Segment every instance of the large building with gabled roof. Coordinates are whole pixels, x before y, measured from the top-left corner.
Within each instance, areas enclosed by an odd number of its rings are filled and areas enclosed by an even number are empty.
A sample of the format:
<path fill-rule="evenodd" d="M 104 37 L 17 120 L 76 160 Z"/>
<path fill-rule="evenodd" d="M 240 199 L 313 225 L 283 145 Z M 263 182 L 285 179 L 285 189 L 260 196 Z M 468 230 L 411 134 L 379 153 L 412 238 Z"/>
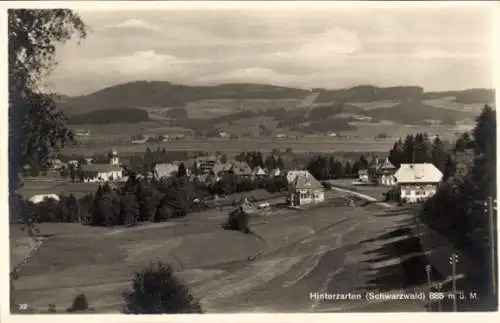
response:
<path fill-rule="evenodd" d="M 439 185 L 443 178 L 443 174 L 433 163 L 416 163 L 412 164 L 401 164 L 401 165 L 394 175 L 396 181 L 399 186 L 401 195 L 401 200 L 405 203 L 418 203 L 424 201 L 435 194 Z"/>
<path fill-rule="evenodd" d="M 322 184 L 307 171 L 305 170 L 303 171 L 292 171 L 287 174 L 287 179 L 289 183 L 289 202 L 291 206 L 297 206 L 313 204 L 324 202 L 325 198 L 324 188 Z"/>

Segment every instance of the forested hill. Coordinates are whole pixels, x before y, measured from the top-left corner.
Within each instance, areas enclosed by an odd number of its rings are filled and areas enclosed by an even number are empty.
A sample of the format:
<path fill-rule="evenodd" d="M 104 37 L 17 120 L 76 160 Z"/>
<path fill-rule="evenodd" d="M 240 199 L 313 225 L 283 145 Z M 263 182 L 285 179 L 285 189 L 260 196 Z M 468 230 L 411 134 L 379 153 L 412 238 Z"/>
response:
<path fill-rule="evenodd" d="M 69 98 L 59 103 L 60 108 L 67 113 L 71 114 L 87 112 L 106 109 L 115 109 L 149 107 L 173 107 L 184 106 L 186 103 L 206 99 L 288 99 L 292 98 L 301 99 L 311 92 L 305 90 L 267 85 L 247 84 L 225 84 L 214 86 L 197 86 L 175 85 L 168 82 L 156 82 L 138 81 L 109 87 L 88 95 Z"/>
<path fill-rule="evenodd" d="M 152 81 L 138 81 L 112 86 L 90 94 L 76 97 L 59 96 L 57 102 L 60 109 L 68 114 L 77 114 L 100 110 L 153 107 L 183 107 L 187 103 L 202 100 L 229 99 L 302 99 L 312 92 L 309 90 L 271 85 L 249 84 L 224 84 L 213 86 L 199 86 L 177 85 L 168 82 Z M 418 101 L 448 97 L 454 97 L 455 102 L 464 104 L 473 103 L 487 104 L 494 102 L 494 91 L 487 89 L 474 89 L 459 91 L 437 92 L 425 92 L 423 88 L 417 86 L 377 87 L 369 85 L 364 85 L 345 89 L 336 90 L 316 89 L 311 90 L 319 94 L 314 103 L 329 102 L 371 102 L 388 100 L 403 101 L 411 100 Z"/>

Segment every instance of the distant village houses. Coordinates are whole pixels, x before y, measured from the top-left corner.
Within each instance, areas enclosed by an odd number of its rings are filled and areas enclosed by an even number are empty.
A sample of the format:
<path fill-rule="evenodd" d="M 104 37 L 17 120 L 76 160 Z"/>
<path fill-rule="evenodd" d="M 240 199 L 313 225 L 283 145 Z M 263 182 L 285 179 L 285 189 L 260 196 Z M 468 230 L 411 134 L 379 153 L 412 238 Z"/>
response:
<path fill-rule="evenodd" d="M 109 159 L 109 164 L 92 164 L 82 165 L 82 176 L 83 182 L 97 182 L 116 181 L 120 181 L 124 180 L 123 169 L 120 163 L 119 157 L 117 151 L 113 149 L 108 155 Z"/>

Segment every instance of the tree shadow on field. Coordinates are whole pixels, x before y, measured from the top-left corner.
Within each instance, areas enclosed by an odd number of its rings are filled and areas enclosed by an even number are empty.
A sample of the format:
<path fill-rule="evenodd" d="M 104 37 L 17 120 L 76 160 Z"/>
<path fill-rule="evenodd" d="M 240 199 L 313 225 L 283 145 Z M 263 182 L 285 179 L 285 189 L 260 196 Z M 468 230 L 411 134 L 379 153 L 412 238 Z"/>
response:
<path fill-rule="evenodd" d="M 369 244 L 382 242 L 382 246 L 370 251 L 364 252 L 368 259 L 363 261 L 374 269 L 368 282 L 367 289 L 374 289 L 382 291 L 387 291 L 422 286 L 427 283 L 427 276 L 425 268 L 428 263 L 427 258 L 421 246 L 420 241 L 412 229 L 413 224 L 411 220 L 398 221 L 394 229 L 373 239 L 370 239 L 360 242 Z M 433 280 L 442 280 L 443 278 L 438 272 L 431 268 L 431 276 Z"/>

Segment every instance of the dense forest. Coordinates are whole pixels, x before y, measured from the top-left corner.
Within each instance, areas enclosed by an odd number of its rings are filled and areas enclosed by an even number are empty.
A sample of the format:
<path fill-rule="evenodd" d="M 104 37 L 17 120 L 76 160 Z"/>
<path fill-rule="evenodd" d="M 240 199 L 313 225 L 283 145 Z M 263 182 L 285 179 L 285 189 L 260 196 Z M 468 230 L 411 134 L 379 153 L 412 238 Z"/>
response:
<path fill-rule="evenodd" d="M 135 123 L 147 121 L 149 120 L 149 116 L 147 111 L 141 109 L 131 108 L 123 108 L 119 109 L 114 109 L 98 110 L 85 113 L 77 114 L 73 115 L 69 115 L 67 122 L 70 125 L 101 124 L 126 123 Z"/>

